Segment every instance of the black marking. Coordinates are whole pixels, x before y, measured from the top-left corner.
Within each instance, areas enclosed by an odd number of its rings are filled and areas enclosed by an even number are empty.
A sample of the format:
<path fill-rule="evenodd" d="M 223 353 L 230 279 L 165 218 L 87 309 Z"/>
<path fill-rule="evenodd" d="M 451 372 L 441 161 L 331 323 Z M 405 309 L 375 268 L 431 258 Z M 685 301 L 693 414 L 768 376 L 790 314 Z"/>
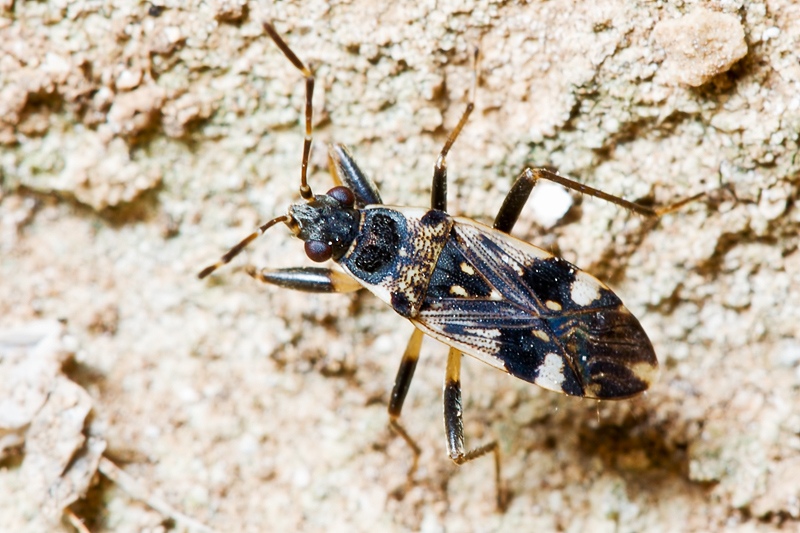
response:
<path fill-rule="evenodd" d="M 500 349 L 497 355 L 503 361 L 508 372 L 512 375 L 533 383 L 540 376 L 539 372 L 548 353 L 554 353 L 569 362 L 569 355 L 559 342 L 555 342 L 546 321 L 538 321 L 542 324 L 536 324 L 537 329 L 546 332 L 550 338 L 550 342 L 546 342 L 533 334 L 530 330 L 509 329 L 501 329 L 501 335 L 499 339 Z M 585 392 L 582 379 L 579 377 L 580 371 L 565 363 L 562 372 L 564 380 L 561 384 L 562 391 L 566 394 L 574 396 L 584 396 Z"/>
<path fill-rule="evenodd" d="M 366 274 L 374 274 L 383 270 L 394 263 L 397 256 L 401 237 L 397 222 L 394 218 L 380 212 L 367 212 L 362 229 L 355 248 L 349 260 L 355 268 Z"/>
<path fill-rule="evenodd" d="M 589 308 L 605 308 L 622 306 L 622 301 L 612 292 L 598 285 L 598 298 L 592 302 L 590 306 L 583 306 L 574 301 L 572 294 L 572 287 L 576 280 L 576 273 L 580 270 L 562 258 L 555 257 L 545 260 L 535 259 L 531 265 L 524 268 L 523 280 L 533 290 L 540 302 L 552 301 L 557 303 L 562 307 L 558 311 L 545 307 L 554 314 L 573 311 L 580 311 Z"/>
<path fill-rule="evenodd" d="M 571 300 L 568 294 L 565 300 L 564 295 L 564 287 L 569 288 L 575 279 L 574 275 L 576 268 L 566 261 L 557 257 L 544 260 L 537 259 L 524 269 L 523 280 L 533 290 L 540 302 L 553 301 L 561 304 L 562 310 L 566 308 L 565 303 Z"/>
<path fill-rule="evenodd" d="M 445 212 L 433 209 L 426 212 L 424 216 L 420 220 L 420 224 L 427 226 L 437 226 L 443 223 L 447 220 L 448 216 Z"/>
<path fill-rule="evenodd" d="M 396 291 L 391 292 L 391 304 L 394 310 L 403 316 L 409 316 L 412 312 L 413 307 L 411 302 L 404 292 Z"/>

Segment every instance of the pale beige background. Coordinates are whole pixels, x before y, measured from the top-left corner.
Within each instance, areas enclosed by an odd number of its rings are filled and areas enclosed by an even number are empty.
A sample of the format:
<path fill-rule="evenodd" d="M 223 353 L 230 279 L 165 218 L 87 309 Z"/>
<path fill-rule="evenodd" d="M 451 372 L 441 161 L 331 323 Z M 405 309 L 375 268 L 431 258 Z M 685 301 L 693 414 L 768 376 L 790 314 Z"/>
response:
<path fill-rule="evenodd" d="M 167 2 L 159 17 L 147 13 L 152 4 L 106 1 L 5 2 L 0 20 L 0 177 L 0 327 L 14 328 L 40 318 L 64 320 L 76 357 L 65 373 L 88 391 L 111 459 L 166 502 L 217 531 L 620 531 L 793 531 L 800 516 L 800 258 L 796 207 L 800 118 L 800 9 L 791 1 L 636 2 L 631 0 L 524 2 L 349 2 Z M 297 123 L 304 96 L 300 77 L 260 28 L 270 18 L 317 75 L 315 147 L 311 183 L 318 192 L 327 189 L 325 142 L 346 142 L 389 204 L 426 205 L 434 158 L 463 109 L 471 77 L 470 49 L 479 44 L 482 54 L 476 111 L 450 156 L 450 211 L 489 223 L 517 173 L 527 164 L 548 166 L 610 193 L 662 203 L 725 185 L 731 190 L 667 216 L 655 228 L 616 207 L 585 197 L 555 229 L 536 226 L 533 209 L 526 210 L 515 233 L 580 265 L 611 284 L 648 330 L 662 364 L 661 380 L 640 400 L 603 404 L 555 395 L 466 358 L 463 382 L 468 445 L 499 438 L 513 500 L 506 514 L 495 513 L 491 460 L 456 467 L 446 458 L 441 417 L 441 389 L 446 348 L 428 339 L 404 412 L 405 425 L 424 449 L 413 489 L 402 492 L 411 452 L 387 430 L 386 401 L 411 326 L 369 295 L 306 295 L 258 285 L 236 265 L 305 266 L 302 245 L 278 227 L 207 283 L 193 276 L 254 228 L 296 201 L 302 133 Z M 652 41 L 655 24 L 703 7 L 740 19 L 747 57 L 700 88 L 678 86 L 663 69 L 664 52 Z M 101 476 L 87 500 L 71 508 L 94 531 L 163 531 L 166 519 Z M 0 461 L 0 529 L 17 530 L 36 518 L 19 487 L 23 447 Z"/>

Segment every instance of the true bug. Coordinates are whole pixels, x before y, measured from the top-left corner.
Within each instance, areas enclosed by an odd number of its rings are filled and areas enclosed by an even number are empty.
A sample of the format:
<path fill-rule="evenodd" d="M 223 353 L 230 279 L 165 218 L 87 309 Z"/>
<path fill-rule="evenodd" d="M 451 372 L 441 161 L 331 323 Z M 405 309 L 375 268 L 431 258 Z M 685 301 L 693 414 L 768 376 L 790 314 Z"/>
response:
<path fill-rule="evenodd" d="M 509 235 L 536 182 L 541 178 L 613 203 L 644 216 L 658 217 L 702 196 L 697 195 L 659 209 L 626 201 L 543 169 L 526 168 L 513 184 L 491 227 L 446 213 L 446 157 L 473 109 L 478 67 L 474 72 L 470 100 L 460 120 L 448 138 L 434 166 L 430 209 L 385 206 L 374 183 L 361 171 L 345 146 L 337 143 L 329 148 L 330 170 L 337 185 L 323 195 L 315 195 L 307 183 L 307 170 L 312 138 L 312 104 L 314 76 L 269 23 L 263 23 L 268 35 L 306 79 L 305 136 L 299 192 L 304 202 L 290 206 L 288 214 L 272 219 L 231 249 L 216 263 L 199 272 L 201 280 L 239 254 L 248 244 L 271 227 L 282 222 L 305 243 L 306 254 L 314 262 L 335 261 L 343 271 L 328 268 L 248 269 L 249 275 L 263 282 L 306 292 L 351 292 L 365 287 L 415 326 L 398 370 L 388 408 L 390 425 L 414 450 L 413 474 L 421 450 L 398 421 L 418 360 L 423 332 L 449 346 L 444 389 L 444 416 L 448 455 L 458 465 L 493 451 L 499 502 L 502 507 L 499 453 L 496 441 L 469 451 L 465 449 L 461 405 L 460 374 L 461 353 L 468 354 L 514 376 L 559 393 L 601 400 L 630 398 L 647 390 L 659 369 L 654 349 L 639 322 L 604 283 L 559 257 Z"/>

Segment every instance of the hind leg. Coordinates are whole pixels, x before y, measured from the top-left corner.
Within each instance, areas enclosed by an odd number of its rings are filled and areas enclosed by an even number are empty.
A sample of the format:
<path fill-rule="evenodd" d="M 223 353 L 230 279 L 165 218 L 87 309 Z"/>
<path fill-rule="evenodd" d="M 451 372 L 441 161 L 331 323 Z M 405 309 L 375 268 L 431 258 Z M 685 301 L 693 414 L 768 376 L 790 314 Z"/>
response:
<path fill-rule="evenodd" d="M 526 168 L 519 176 L 508 193 L 495 219 L 494 228 L 509 234 L 516 222 L 535 185 L 540 178 L 557 183 L 569 189 L 585 194 L 596 197 L 647 217 L 656 218 L 679 209 L 685 205 L 703 197 L 707 193 L 701 193 L 659 208 L 654 208 L 635 203 L 590 187 L 542 168 Z"/>

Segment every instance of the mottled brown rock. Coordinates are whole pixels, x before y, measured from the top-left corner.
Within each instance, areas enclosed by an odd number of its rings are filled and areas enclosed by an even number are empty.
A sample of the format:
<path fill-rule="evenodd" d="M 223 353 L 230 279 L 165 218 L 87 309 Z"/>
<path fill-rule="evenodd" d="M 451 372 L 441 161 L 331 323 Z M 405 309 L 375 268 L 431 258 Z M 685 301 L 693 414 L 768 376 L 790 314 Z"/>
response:
<path fill-rule="evenodd" d="M 658 76 L 666 82 L 697 87 L 709 82 L 713 77 L 726 71 L 747 54 L 748 49 L 743 28 L 738 17 L 734 15 L 714 12 L 704 9 L 698 9 L 677 19 L 663 20 L 657 24 L 653 31 L 653 39 L 664 51 L 666 58 Z"/>

